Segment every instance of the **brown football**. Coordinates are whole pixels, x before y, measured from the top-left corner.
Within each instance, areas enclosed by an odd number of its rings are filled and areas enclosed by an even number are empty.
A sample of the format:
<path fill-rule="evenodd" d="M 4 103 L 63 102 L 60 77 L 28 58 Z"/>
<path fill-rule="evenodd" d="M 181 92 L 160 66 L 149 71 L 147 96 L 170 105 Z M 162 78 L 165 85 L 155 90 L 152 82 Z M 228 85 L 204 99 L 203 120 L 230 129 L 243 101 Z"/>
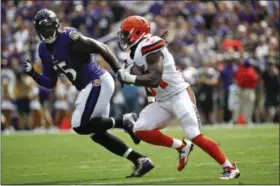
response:
<path fill-rule="evenodd" d="M 131 68 L 131 72 L 130 73 L 134 75 L 141 75 L 149 73 L 148 72 L 147 69 L 145 72 L 144 67 L 139 67 L 135 65 Z"/>

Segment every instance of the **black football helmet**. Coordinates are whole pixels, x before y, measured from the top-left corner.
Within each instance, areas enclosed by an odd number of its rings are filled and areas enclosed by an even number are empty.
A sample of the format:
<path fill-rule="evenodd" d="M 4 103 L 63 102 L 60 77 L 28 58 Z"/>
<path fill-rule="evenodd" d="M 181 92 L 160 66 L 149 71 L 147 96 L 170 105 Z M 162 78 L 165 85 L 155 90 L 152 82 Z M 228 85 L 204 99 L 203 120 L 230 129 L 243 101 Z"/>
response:
<path fill-rule="evenodd" d="M 34 19 L 34 26 L 39 38 L 47 43 L 52 43 L 56 40 L 58 33 L 59 27 L 60 29 L 60 24 L 57 15 L 52 11 L 47 9 L 43 9 L 39 11 L 38 11 L 35 16 Z"/>

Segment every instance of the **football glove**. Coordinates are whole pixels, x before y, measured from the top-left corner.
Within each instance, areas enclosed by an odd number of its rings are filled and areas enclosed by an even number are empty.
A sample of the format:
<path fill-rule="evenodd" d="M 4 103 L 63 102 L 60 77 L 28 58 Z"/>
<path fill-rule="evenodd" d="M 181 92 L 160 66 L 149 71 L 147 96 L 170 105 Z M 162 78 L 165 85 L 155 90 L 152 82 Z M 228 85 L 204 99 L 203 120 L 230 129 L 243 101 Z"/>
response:
<path fill-rule="evenodd" d="M 35 72 L 34 68 L 32 64 L 29 60 L 26 60 L 26 61 L 23 66 L 23 69 L 24 73 L 25 73 L 30 76 L 32 76 L 30 77 L 34 76 Z"/>
<path fill-rule="evenodd" d="M 148 104 L 156 102 L 155 101 L 155 97 L 153 96 L 148 96 L 147 98 Z"/>
<path fill-rule="evenodd" d="M 117 75 L 118 79 L 122 82 L 126 83 L 127 84 L 135 83 L 136 79 L 137 76 L 135 75 L 130 74 L 129 71 L 130 71 L 131 67 L 130 67 L 128 72 L 128 69 L 126 68 L 122 68 L 118 70 Z"/>

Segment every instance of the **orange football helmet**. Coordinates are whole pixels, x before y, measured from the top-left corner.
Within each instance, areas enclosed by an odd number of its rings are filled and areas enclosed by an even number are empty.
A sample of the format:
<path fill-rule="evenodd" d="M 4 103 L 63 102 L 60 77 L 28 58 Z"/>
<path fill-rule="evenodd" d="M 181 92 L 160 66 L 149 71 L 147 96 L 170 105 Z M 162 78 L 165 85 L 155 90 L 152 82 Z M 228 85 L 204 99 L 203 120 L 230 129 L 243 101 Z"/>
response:
<path fill-rule="evenodd" d="M 140 16 L 132 16 L 128 17 L 122 22 L 120 30 L 118 33 L 119 38 L 118 41 L 119 46 L 122 50 L 126 50 L 133 46 L 134 45 L 141 39 L 145 36 L 145 35 L 150 34 L 150 26 L 148 21 L 144 18 Z"/>

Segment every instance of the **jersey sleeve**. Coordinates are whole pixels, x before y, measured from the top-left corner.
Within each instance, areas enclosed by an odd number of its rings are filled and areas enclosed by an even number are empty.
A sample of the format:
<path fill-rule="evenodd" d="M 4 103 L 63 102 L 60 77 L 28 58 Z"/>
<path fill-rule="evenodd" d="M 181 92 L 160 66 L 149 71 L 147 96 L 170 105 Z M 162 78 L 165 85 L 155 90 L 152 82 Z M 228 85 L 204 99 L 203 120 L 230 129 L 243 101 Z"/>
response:
<path fill-rule="evenodd" d="M 160 50 L 165 47 L 165 41 L 161 38 L 157 36 L 153 36 L 151 37 L 150 37 L 144 40 L 145 43 L 143 45 L 141 49 L 141 54 L 144 56 L 150 53 L 152 53 Z"/>
<path fill-rule="evenodd" d="M 41 43 L 40 42 L 38 50 L 40 59 L 41 59 L 42 65 L 42 69 L 43 73 L 39 75 L 40 74 L 36 74 L 36 77 L 35 75 L 34 79 L 38 84 L 47 88 L 52 88 L 56 85 L 57 81 L 57 74 L 55 70 L 52 67 L 51 63 L 47 61 L 47 60 L 44 56 L 43 44 Z"/>
<path fill-rule="evenodd" d="M 75 28 L 69 27 L 65 27 L 64 30 L 65 30 L 67 35 L 68 35 L 70 40 L 73 41 L 75 41 L 79 39 L 81 35 L 81 33 Z"/>

